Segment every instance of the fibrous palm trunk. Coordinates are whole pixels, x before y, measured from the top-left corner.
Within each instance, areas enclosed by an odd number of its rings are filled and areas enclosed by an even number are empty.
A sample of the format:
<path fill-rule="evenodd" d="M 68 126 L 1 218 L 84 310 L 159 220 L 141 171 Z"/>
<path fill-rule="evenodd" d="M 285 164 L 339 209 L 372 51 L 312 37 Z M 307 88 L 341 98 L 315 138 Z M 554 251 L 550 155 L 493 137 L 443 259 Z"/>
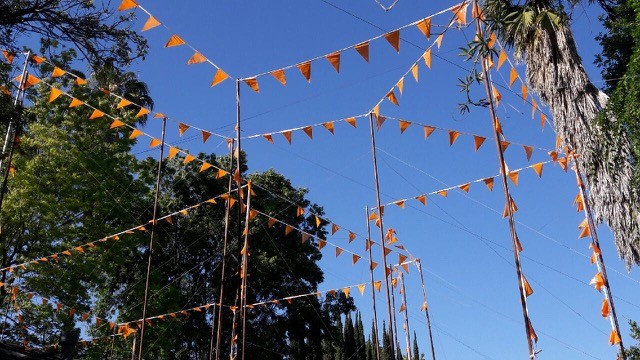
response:
<path fill-rule="evenodd" d="M 565 144 L 579 155 L 577 163 L 586 179 L 590 192 L 589 200 L 598 222 L 605 221 L 612 230 L 619 254 L 625 261 L 628 268 L 633 264 L 640 265 L 640 214 L 638 194 L 632 187 L 633 168 L 630 142 L 623 132 L 616 130 L 615 119 L 602 117 L 600 122 L 598 115 L 605 106 L 608 98 L 591 83 L 581 63 L 571 31 L 568 26 L 562 25 L 555 28 L 553 32 L 538 28 L 531 41 L 522 48 L 526 65 L 527 79 L 530 86 L 550 109 L 554 120 L 557 133 Z"/>

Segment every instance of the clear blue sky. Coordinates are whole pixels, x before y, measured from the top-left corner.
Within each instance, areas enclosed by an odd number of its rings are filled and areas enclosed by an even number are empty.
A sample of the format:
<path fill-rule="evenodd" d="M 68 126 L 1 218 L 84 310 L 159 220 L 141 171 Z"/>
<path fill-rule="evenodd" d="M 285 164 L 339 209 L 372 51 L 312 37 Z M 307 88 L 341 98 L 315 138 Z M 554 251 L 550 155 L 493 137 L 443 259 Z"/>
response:
<path fill-rule="evenodd" d="M 431 197 L 426 207 L 409 200 L 406 208 L 388 207 L 384 223 L 396 229 L 399 238 L 415 256 L 423 259 L 437 352 L 440 359 L 525 359 L 527 352 L 507 222 L 501 217 L 504 201 L 499 182 L 491 193 L 481 184 L 473 184 L 468 194 L 452 191 L 447 198 Z M 341 2 L 334 0 L 301 1 L 236 1 L 140 2 L 148 11 L 234 77 L 246 77 L 316 57 L 383 33 L 371 24 L 390 30 L 422 18 L 455 3 L 400 0 L 393 10 L 385 12 L 372 0 Z M 547 165 L 541 180 L 529 169 L 521 173 L 519 186 L 511 188 L 519 209 L 516 215 L 517 227 L 524 248 L 522 267 L 535 292 L 529 299 L 529 312 L 539 338 L 542 359 L 613 359 L 616 349 L 608 345 L 609 322 L 600 316 L 601 295 L 587 284 L 596 271 L 589 263 L 588 241 L 576 239 L 582 215 L 571 206 L 577 190 L 573 173 L 564 173 L 556 166 Z M 398 108 L 385 101 L 381 109 L 382 114 L 489 137 L 485 145 L 474 153 L 472 138 L 463 135 L 450 148 L 446 133 L 436 132 L 425 142 L 421 128 L 414 125 L 400 136 L 397 122 L 387 121 L 378 133 L 380 179 L 383 203 L 498 174 L 498 164 L 487 109 L 473 108 L 471 114 L 459 115 L 458 104 L 465 101 L 456 84 L 467 73 L 455 65 L 470 68 L 457 54 L 473 34 L 472 28 L 448 32 L 429 72 L 421 62 L 419 84 L 408 75 Z M 343 53 L 339 75 L 323 60 L 312 63 L 312 83 L 308 84 L 295 68 L 287 72 L 288 84 L 285 88 L 269 76 L 260 78 L 260 95 L 242 85 L 242 129 L 245 136 L 296 127 L 366 113 L 389 90 L 429 44 L 415 27 L 403 31 L 400 55 L 382 39 L 371 43 L 371 61 L 367 65 L 353 49 Z M 294 133 L 292 146 L 277 134 L 273 145 L 261 139 L 243 141 L 251 172 L 273 168 L 290 178 L 296 186 L 310 188 L 309 199 L 325 207 L 328 218 L 360 234 L 365 234 L 364 207 L 375 203 L 368 125 L 360 118 L 357 130 L 340 122 L 333 136 L 322 128 L 316 128 L 312 142 L 301 132 Z M 134 65 L 140 79 L 148 83 L 158 111 L 202 128 L 232 136 L 235 119 L 234 85 L 230 79 L 212 90 L 209 86 L 215 69 L 205 64 L 185 65 L 192 53 L 187 47 L 162 48 L 172 32 L 161 27 L 145 32 L 151 48 L 145 61 Z M 638 293 L 640 278 L 637 268 L 627 273 L 614 248 L 610 231 L 604 226 L 598 229 L 616 300 L 625 339 L 629 343 L 627 319 L 640 319 Z M 530 106 L 504 91 L 499 111 L 507 140 L 549 149 L 554 147 L 554 134 L 548 127 L 543 131 L 530 117 Z M 591 64 L 599 48 L 593 39 L 601 30 L 597 7 L 577 8 L 574 14 L 578 48 L 594 82 L 600 79 L 598 70 Z M 326 276 L 320 291 L 368 281 L 368 271 L 364 261 L 352 267 L 348 255 L 336 259 L 329 246 L 321 263 Z M 424 316 L 419 310 L 422 301 L 417 273 L 413 271 L 406 277 L 411 329 L 416 331 L 422 350 L 429 355 Z M 214 137 L 203 147 L 194 131 L 179 139 L 176 125 L 172 123 L 167 140 L 195 152 L 224 152 L 226 147 Z M 511 170 L 549 159 L 545 152 L 537 149 L 528 163 L 521 147 L 511 146 L 505 155 Z M 347 232 L 339 232 L 329 240 L 362 255 L 365 251 L 362 238 L 347 246 Z M 353 291 L 367 325 L 371 316 L 370 301 Z M 507 65 L 493 79 L 503 85 L 509 72 Z M 159 123 L 151 121 L 147 130 L 159 136 Z M 446 25 L 449 13 L 434 19 L 434 25 Z M 144 14 L 138 10 L 140 25 L 146 20 Z M 354 15 L 347 14 L 330 4 L 343 8 Z M 479 86 L 475 95 L 483 95 Z"/>

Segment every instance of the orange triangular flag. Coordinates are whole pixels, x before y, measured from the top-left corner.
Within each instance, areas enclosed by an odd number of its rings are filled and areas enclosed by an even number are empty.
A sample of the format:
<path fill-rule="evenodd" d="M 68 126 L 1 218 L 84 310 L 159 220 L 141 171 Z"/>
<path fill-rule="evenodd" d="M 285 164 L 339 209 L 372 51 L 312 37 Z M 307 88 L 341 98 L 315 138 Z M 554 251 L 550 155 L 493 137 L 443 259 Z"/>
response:
<path fill-rule="evenodd" d="M 386 120 L 386 117 L 382 116 L 377 116 L 376 121 L 376 125 L 378 131 Z"/>
<path fill-rule="evenodd" d="M 213 165 L 209 163 L 205 162 L 203 162 L 201 167 L 199 171 L 200 172 L 202 172 L 212 167 Z"/>
<path fill-rule="evenodd" d="M 102 111 L 95 109 L 94 109 L 90 117 L 88 118 L 91 120 L 103 117 L 105 115 Z"/>
<path fill-rule="evenodd" d="M 301 73 L 305 78 L 308 81 L 306 82 L 310 82 L 311 78 L 311 62 L 309 61 L 307 61 L 303 63 L 297 65 L 297 67 Z"/>
<path fill-rule="evenodd" d="M 444 34 L 443 32 L 442 34 L 441 34 L 437 37 L 436 42 L 438 49 L 440 49 Z"/>
<path fill-rule="evenodd" d="M 366 284 L 362 284 L 357 286 L 359 291 L 362 296 L 364 295 L 365 285 Z"/>
<path fill-rule="evenodd" d="M 582 229 L 581 233 L 579 234 L 579 238 L 583 238 L 588 237 L 591 235 L 590 232 L 590 228 L 587 222 L 584 227 Z"/>
<path fill-rule="evenodd" d="M 58 98 L 62 93 L 63 92 L 59 89 L 54 87 L 51 87 L 51 90 L 48 102 L 52 102 Z"/>
<path fill-rule="evenodd" d="M 436 193 L 436 194 L 441 196 L 446 197 L 448 196 L 448 190 L 441 190 L 437 192 Z"/>
<path fill-rule="evenodd" d="M 158 26 L 162 24 L 154 17 L 150 15 L 149 17 L 143 26 L 144 27 L 140 30 L 143 32 L 149 30 Z"/>
<path fill-rule="evenodd" d="M 303 232 L 301 234 L 301 242 L 304 243 L 308 241 L 308 240 L 311 236 L 310 234 Z"/>
<path fill-rule="evenodd" d="M 538 163 L 533 165 L 532 166 L 533 169 L 540 178 L 542 176 L 543 166 L 544 164 L 542 163 Z"/>
<path fill-rule="evenodd" d="M 326 246 L 326 241 L 321 239 L 318 239 L 318 249 L 320 250 L 324 247 Z"/>
<path fill-rule="evenodd" d="M 324 56 L 338 73 L 340 69 L 340 52 L 335 52 L 334 53 Z"/>
<path fill-rule="evenodd" d="M 133 0 L 123 0 L 119 6 L 117 10 L 120 11 L 122 11 L 134 8 L 138 6 L 138 4 Z"/>
<path fill-rule="evenodd" d="M 297 207 L 296 214 L 297 217 L 303 216 L 305 212 L 304 208 L 300 207 Z"/>
<path fill-rule="evenodd" d="M 380 292 L 381 285 L 381 281 L 377 281 L 373 283 L 374 287 L 376 290 L 376 291 Z"/>
<path fill-rule="evenodd" d="M 349 124 L 355 128 L 357 128 L 357 124 L 356 119 L 355 117 L 350 117 L 352 118 L 347 118 L 345 121 Z"/>
<path fill-rule="evenodd" d="M 247 78 L 243 80 L 254 92 L 259 93 L 259 85 L 256 77 L 251 77 L 253 78 Z"/>
<path fill-rule="evenodd" d="M 508 173 L 508 176 L 513 183 L 517 186 L 518 184 L 519 175 L 519 171 L 513 171 Z"/>
<path fill-rule="evenodd" d="M 404 132 L 412 123 L 408 121 L 400 120 L 399 123 L 400 130 L 401 134 L 404 133 Z"/>
<path fill-rule="evenodd" d="M 458 187 L 465 192 L 469 192 L 470 187 L 470 183 L 465 183 L 467 184 L 464 184 L 460 186 Z"/>
<path fill-rule="evenodd" d="M 138 129 L 133 129 L 129 137 L 129 139 L 134 139 L 142 135 L 144 133 L 140 130 Z"/>
<path fill-rule="evenodd" d="M 72 100 L 69 106 L 69 108 L 73 108 L 84 104 L 81 100 L 74 98 L 72 98 Z"/>
<path fill-rule="evenodd" d="M 454 143 L 460 134 L 459 132 L 453 130 L 449 130 L 449 139 L 450 147 Z"/>
<path fill-rule="evenodd" d="M 292 226 L 289 225 L 285 225 L 285 236 L 289 235 L 289 234 L 294 230 Z"/>
<path fill-rule="evenodd" d="M 310 139 L 313 139 L 313 127 L 311 126 L 307 126 L 302 129 L 307 135 Z"/>
<path fill-rule="evenodd" d="M 430 69 L 431 69 L 431 48 L 430 48 L 423 54 L 423 58 L 426 66 Z"/>
<path fill-rule="evenodd" d="M 477 151 L 482 145 L 486 139 L 487 138 L 475 135 L 474 136 L 474 150 Z"/>
<path fill-rule="evenodd" d="M 282 134 L 288 142 L 290 144 L 291 144 L 292 134 L 292 132 L 290 131 L 283 131 Z"/>
<path fill-rule="evenodd" d="M 525 152 L 527 160 L 530 161 L 530 159 L 532 155 L 534 148 L 531 146 L 524 145 L 523 148 Z"/>
<path fill-rule="evenodd" d="M 497 89 L 498 88 L 494 86 L 493 85 L 492 90 L 493 97 L 498 104 L 501 101 L 502 97 L 500 93 Z"/>
<path fill-rule="evenodd" d="M 125 123 L 117 119 L 114 119 L 110 126 L 110 129 L 112 129 L 126 125 L 125 124 Z"/>
<path fill-rule="evenodd" d="M 404 77 L 402 77 L 396 84 L 401 95 L 402 95 L 404 86 Z"/>
<path fill-rule="evenodd" d="M 270 73 L 275 79 L 283 85 L 286 85 L 286 77 L 284 69 L 279 69 L 271 72 Z"/>
<path fill-rule="evenodd" d="M 466 18 L 467 8 L 469 3 L 465 1 L 465 3 L 459 5 L 453 8 L 452 11 L 454 14 L 459 25 L 463 25 L 466 24 Z"/>
<path fill-rule="evenodd" d="M 87 84 L 87 81 L 86 80 L 79 77 L 76 77 L 75 81 L 73 82 L 77 85 L 83 85 Z"/>
<path fill-rule="evenodd" d="M 487 45 L 489 48 L 493 48 L 494 45 L 497 40 L 497 38 L 496 34 L 492 32 L 489 37 L 488 42 L 487 40 Z"/>
<path fill-rule="evenodd" d="M 318 229 L 321 225 L 321 221 L 320 217 L 319 217 L 316 215 L 314 215 L 316 227 L 318 227 Z"/>
<path fill-rule="evenodd" d="M 512 67 L 510 71 L 510 76 L 509 87 L 511 87 L 515 81 L 517 79 L 518 75 L 517 71 Z"/>
<path fill-rule="evenodd" d="M 528 91 L 527 87 L 523 84 L 521 86 L 521 96 L 524 102 L 526 100 L 528 96 Z"/>
<path fill-rule="evenodd" d="M 610 345 L 616 345 L 620 343 L 621 341 L 620 337 L 616 330 L 612 330 L 610 334 L 609 341 Z"/>
<path fill-rule="evenodd" d="M 483 179 L 483 181 L 486 185 L 488 187 L 489 191 L 492 191 L 494 183 L 494 179 L 492 176 L 491 178 L 487 178 Z"/>
<path fill-rule="evenodd" d="M 151 148 L 159 146 L 161 143 L 161 141 L 159 139 L 153 138 L 152 139 L 150 142 L 149 147 Z"/>
<path fill-rule="evenodd" d="M 200 63 L 207 61 L 206 57 L 197 51 L 195 51 L 195 52 L 192 56 L 187 62 L 188 66 L 189 65 Z"/>
<path fill-rule="evenodd" d="M 421 31 L 426 38 L 429 39 L 431 34 L 431 18 L 426 18 L 416 24 L 417 28 Z"/>
<path fill-rule="evenodd" d="M 330 133 L 334 134 L 334 122 L 332 121 L 330 122 L 326 122 L 322 124 Z"/>
<path fill-rule="evenodd" d="M 355 254 L 352 254 L 352 264 L 356 264 L 360 259 L 361 257 Z"/>
<path fill-rule="evenodd" d="M 276 223 L 276 219 L 270 217 L 269 219 L 268 217 L 268 226 L 269 228 L 274 227 L 272 226 Z"/>
<path fill-rule="evenodd" d="M 395 201 L 394 204 L 401 208 L 404 208 L 405 206 L 405 200 L 397 200 L 399 201 Z"/>
<path fill-rule="evenodd" d="M 424 205 L 426 205 L 427 198 L 426 195 L 420 195 L 415 198 L 415 199 L 422 203 Z"/>
<path fill-rule="evenodd" d="M 222 69 L 217 69 L 213 79 L 210 86 L 213 87 L 217 85 L 225 80 L 229 77 Z M 257 87 L 257 83 L 256 81 L 256 85 Z"/>
<path fill-rule="evenodd" d="M 150 110 L 146 108 L 142 107 L 141 107 L 139 111 L 137 112 L 136 117 L 137 118 L 141 117 L 151 112 L 150 111 Z"/>
<path fill-rule="evenodd" d="M 9 64 L 12 64 L 15 57 L 15 53 L 11 52 L 7 50 L 2 50 L 2 53 L 5 58 Z"/>
<path fill-rule="evenodd" d="M 208 140 L 211 135 L 211 133 L 204 130 L 201 130 L 202 143 L 203 142 L 204 144 Z"/>
<path fill-rule="evenodd" d="M 266 134 L 262 135 L 268 142 L 273 144 L 274 142 L 273 143 L 273 138 L 271 134 Z"/>
<path fill-rule="evenodd" d="M 332 224 L 331 234 L 334 235 L 340 228 L 337 224 Z"/>
<path fill-rule="evenodd" d="M 503 152 L 507 150 L 510 144 L 510 142 L 504 141 L 500 141 L 501 147 L 501 148 Z"/>
<path fill-rule="evenodd" d="M 601 313 L 602 317 L 607 318 L 610 314 L 610 309 L 609 302 L 607 299 L 603 299 L 602 305 L 601 308 Z"/>
<path fill-rule="evenodd" d="M 229 174 L 228 172 L 222 169 L 218 169 L 216 176 L 216 180 L 217 179 L 221 178 Z"/>
<path fill-rule="evenodd" d="M 387 93 L 386 98 L 393 104 L 397 106 L 399 106 L 399 103 L 393 91 L 389 91 L 391 92 Z"/>
<path fill-rule="evenodd" d="M 411 68 L 410 70 L 415 81 L 418 82 L 419 80 L 419 69 L 417 64 L 414 64 Z"/>
<path fill-rule="evenodd" d="M 532 98 L 531 103 L 532 107 L 531 118 L 533 119 L 535 118 L 535 114 L 537 109 L 537 103 L 534 98 L 533 100 Z"/>
<path fill-rule="evenodd" d="M 498 69 L 500 69 L 500 68 L 506 60 L 507 59 L 507 55 L 504 49 L 503 48 L 500 52 L 498 60 Z"/>
<path fill-rule="evenodd" d="M 522 274 L 522 283 L 526 297 L 528 297 L 533 294 L 534 291 L 533 290 L 526 278 Z"/>
<path fill-rule="evenodd" d="M 184 164 L 187 164 L 195 160 L 195 156 L 188 154 L 186 155 L 185 156 L 185 157 L 183 161 Z"/>
<path fill-rule="evenodd" d="M 132 102 L 126 99 L 122 98 L 119 102 L 116 107 L 118 109 L 120 109 L 127 106 L 132 104 Z"/>
<path fill-rule="evenodd" d="M 399 49 L 400 43 L 399 44 L 400 36 L 400 30 L 396 30 L 391 32 L 384 35 L 385 38 L 389 43 L 396 51 L 397 52 L 399 52 L 400 48 Z"/>
<path fill-rule="evenodd" d="M 350 231 L 349 230 L 348 239 L 349 239 L 349 243 L 351 243 L 354 239 L 355 241 L 356 235 L 356 234 Z"/>
<path fill-rule="evenodd" d="M 359 44 L 355 46 L 355 49 L 366 62 L 369 62 L 369 43 L 368 41 Z"/>
<path fill-rule="evenodd" d="M 436 128 L 431 126 L 424 126 L 423 128 L 424 132 L 424 136 L 425 140 L 436 130 Z"/>
<path fill-rule="evenodd" d="M 178 148 L 174 147 L 170 147 L 169 150 L 168 154 L 168 158 L 171 159 L 175 157 L 180 151 Z"/>
<path fill-rule="evenodd" d="M 188 125 L 180 122 L 178 125 L 179 133 L 180 137 L 181 136 L 191 127 Z"/>
<path fill-rule="evenodd" d="M 186 44 L 185 43 L 185 41 L 179 37 L 180 36 L 173 34 L 168 41 L 164 46 L 165 48 L 178 46 Z"/>
<path fill-rule="evenodd" d="M 335 250 L 335 254 L 337 258 L 338 256 L 345 250 L 339 247 L 336 247 Z"/>
<path fill-rule="evenodd" d="M 62 76 L 67 73 L 65 71 L 56 66 L 54 66 L 54 68 L 52 72 L 51 77 L 54 78 Z"/>

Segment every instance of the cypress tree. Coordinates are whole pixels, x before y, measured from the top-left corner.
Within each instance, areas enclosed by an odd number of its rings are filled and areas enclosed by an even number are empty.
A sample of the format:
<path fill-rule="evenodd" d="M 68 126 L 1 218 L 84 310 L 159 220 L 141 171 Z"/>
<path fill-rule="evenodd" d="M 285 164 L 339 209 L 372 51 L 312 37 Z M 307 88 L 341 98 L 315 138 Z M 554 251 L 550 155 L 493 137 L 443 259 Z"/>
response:
<path fill-rule="evenodd" d="M 414 330 L 413 339 L 413 349 L 412 360 L 421 360 L 421 358 L 423 358 L 420 354 L 415 331 Z"/>
<path fill-rule="evenodd" d="M 344 353 L 345 359 L 355 359 L 356 346 L 353 321 L 352 321 L 351 317 L 349 312 L 346 317 L 344 328 Z"/>

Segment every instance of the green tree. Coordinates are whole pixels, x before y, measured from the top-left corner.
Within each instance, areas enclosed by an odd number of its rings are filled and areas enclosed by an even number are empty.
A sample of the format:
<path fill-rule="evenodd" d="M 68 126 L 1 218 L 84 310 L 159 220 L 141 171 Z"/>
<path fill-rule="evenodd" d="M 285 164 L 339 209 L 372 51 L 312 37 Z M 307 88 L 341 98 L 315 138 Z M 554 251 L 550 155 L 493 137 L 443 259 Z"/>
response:
<path fill-rule="evenodd" d="M 344 353 L 345 359 L 356 359 L 356 347 L 354 325 L 349 312 L 346 317 L 343 334 L 344 344 Z"/>
<path fill-rule="evenodd" d="M 520 2 L 509 0 L 486 0 L 483 5 L 489 32 L 495 32 L 506 46 L 513 48 L 516 57 L 526 64 L 526 79 L 529 86 L 551 110 L 557 132 L 564 144 L 579 154 L 578 166 L 586 176 L 586 181 L 589 187 L 591 204 L 598 221 L 605 221 L 612 230 L 619 253 L 628 266 L 640 263 L 640 212 L 638 192 L 631 186 L 634 170 L 631 145 L 628 136 L 615 125 L 616 119 L 608 117 L 597 118 L 599 111 L 607 105 L 607 96 L 596 88 L 590 81 L 584 69 L 573 38 L 565 8 L 575 2 L 543 0 L 528 0 Z"/>
<path fill-rule="evenodd" d="M 364 332 L 361 313 L 358 310 L 356 313 L 356 321 L 354 327 L 355 345 L 357 357 L 356 355 L 356 360 L 366 360 L 367 356 L 367 349 Z"/>
<path fill-rule="evenodd" d="M 635 321 L 630 320 L 629 323 L 631 327 L 631 337 L 637 342 L 636 345 L 630 346 L 626 351 L 627 360 L 640 360 L 640 328 Z"/>
<path fill-rule="evenodd" d="M 424 354 L 421 354 L 419 348 L 415 331 L 414 330 L 413 339 L 413 345 L 412 356 L 412 360 L 424 360 Z"/>

